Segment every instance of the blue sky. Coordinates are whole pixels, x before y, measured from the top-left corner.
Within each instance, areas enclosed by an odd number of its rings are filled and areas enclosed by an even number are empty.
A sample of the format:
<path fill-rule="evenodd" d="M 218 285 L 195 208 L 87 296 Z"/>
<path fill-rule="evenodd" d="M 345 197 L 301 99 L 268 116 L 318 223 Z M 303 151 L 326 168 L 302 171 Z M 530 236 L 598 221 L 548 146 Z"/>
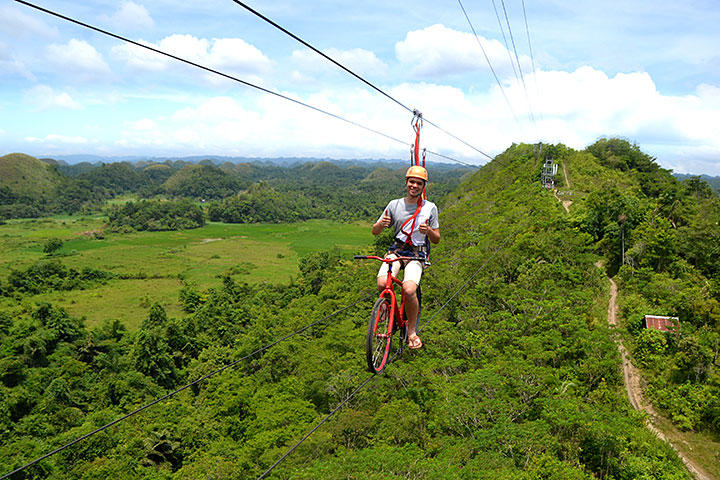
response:
<path fill-rule="evenodd" d="M 525 0 L 533 55 L 531 59 L 521 0 L 504 0 L 524 79 L 514 73 L 510 58 L 515 58 L 500 0 L 463 1 L 478 38 L 473 33 L 457 1 L 280 1 L 251 1 L 247 3 L 370 81 L 407 106 L 419 109 L 427 119 L 492 156 L 515 142 L 561 142 L 579 150 L 602 136 L 620 136 L 637 143 L 663 166 L 678 172 L 720 175 L 720 6 L 715 0 L 658 1 Z M 405 145 L 48 15 L 11 0 L 0 0 L 0 153 L 21 152 L 39 156 L 70 154 L 177 156 L 213 154 L 258 157 L 407 158 L 412 141 L 411 114 L 229 0 L 182 2 L 159 0 L 69 2 L 64 0 L 37 0 L 41 6 L 232 75 L 407 141 Z M 422 147 L 477 165 L 488 159 L 427 123 L 422 131 Z M 499 88 L 478 43 L 482 44 L 503 87 Z M 500 13 L 502 32 L 494 8 Z"/>

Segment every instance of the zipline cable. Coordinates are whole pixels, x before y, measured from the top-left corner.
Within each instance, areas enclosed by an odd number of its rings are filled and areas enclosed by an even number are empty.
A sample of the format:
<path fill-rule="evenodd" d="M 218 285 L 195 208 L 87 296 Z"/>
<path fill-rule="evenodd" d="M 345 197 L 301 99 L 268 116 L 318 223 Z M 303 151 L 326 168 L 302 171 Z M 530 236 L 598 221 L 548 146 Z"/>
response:
<path fill-rule="evenodd" d="M 464 284 L 459 287 L 439 309 L 426 321 L 418 328 L 416 329 L 419 334 L 425 326 L 432 320 L 454 299 L 456 295 L 470 283 L 485 266 L 497 253 L 500 250 L 496 250 L 495 253 L 485 260 L 481 266 L 477 269 Z"/>
<path fill-rule="evenodd" d="M 45 8 L 31 3 L 24 0 L 14 0 L 17 2 L 51 15 L 97 32 L 157 53 L 231 80 L 261 91 L 305 107 L 334 118 L 361 128 L 389 139 L 407 146 L 406 142 L 348 119 L 311 105 L 233 76 L 169 53 L 145 44 L 143 44 L 125 37 L 91 25 Z"/>
<path fill-rule="evenodd" d="M 209 373 L 182 387 L 150 402 L 121 417 L 106 424 L 36 459 L 0 477 L 0 480 L 5 479 L 15 474 L 28 468 L 33 465 L 58 453 L 83 440 L 94 435 L 143 411 L 148 408 L 165 400 L 203 381 L 220 373 L 257 354 L 270 348 L 275 345 L 296 335 L 354 306 L 372 296 L 374 293 L 370 293 L 349 305 L 348 305 L 273 342 L 260 348 L 245 356 Z"/>
<path fill-rule="evenodd" d="M 508 31 L 517 63 L 518 69 L 520 73 L 520 77 L 523 88 L 528 104 L 528 110 L 530 114 L 532 120 L 536 128 L 537 128 L 535 119 L 530 102 L 522 70 L 516 46 L 512 32 L 509 19 L 506 8 L 504 0 L 501 0 L 501 3 L 504 13 L 508 29 Z"/>
<path fill-rule="evenodd" d="M 537 71 L 535 66 L 534 59 L 533 51 L 531 42 L 529 29 L 526 10 L 525 5 L 525 0 L 522 0 L 522 6 L 525 23 L 526 30 L 529 49 L 534 80 L 535 80 L 536 94 L 539 100 L 540 95 L 539 91 Z M 540 108 L 539 112 L 541 120 L 543 119 L 542 110 Z"/>
<path fill-rule="evenodd" d="M 428 150 L 424 150 L 426 151 L 426 153 L 434 155 L 438 157 L 444 158 L 452 161 L 456 163 L 470 167 L 476 168 L 480 168 L 481 166 L 464 162 L 448 156 L 435 152 Z"/>
<path fill-rule="evenodd" d="M 47 9 L 24 0 L 14 0 L 17 2 L 45 13 L 100 33 L 137 46 L 195 67 L 242 84 L 246 86 L 294 103 L 331 117 L 376 134 L 406 146 L 410 144 L 402 140 L 356 122 L 311 105 L 230 75 L 158 49 L 148 45 L 143 44 L 125 37 Z M 458 160 L 451 157 L 432 152 L 428 152 L 435 155 L 463 165 L 476 166 Z"/>
<path fill-rule="evenodd" d="M 465 288 L 478 274 L 503 248 L 507 247 L 515 237 L 511 237 L 506 240 L 479 266 L 463 285 L 461 285 L 435 313 L 417 329 L 418 333 L 432 320 L 454 299 L 457 294 Z M 519 230 L 520 230 L 526 226 L 529 222 L 524 222 Z"/>
<path fill-rule="evenodd" d="M 519 125 L 520 123 L 505 92 L 504 88 L 497 75 L 477 33 L 469 17 L 461 0 L 457 0 L 471 29 L 484 56 L 507 104 L 515 120 Z M 514 71 L 514 64 L 513 69 Z M 504 32 L 503 35 L 504 38 Z"/>
<path fill-rule="evenodd" d="M 352 71 L 329 56 L 296 35 L 286 29 L 261 13 L 239 0 L 232 0 L 233 2 L 242 7 L 297 41 L 334 64 L 345 71 L 358 79 L 370 87 L 386 97 L 411 113 L 413 112 L 413 110 L 399 101 L 370 82 Z"/>
<path fill-rule="evenodd" d="M 292 447 L 279 459 L 260 476 L 257 480 L 260 480 L 264 478 L 278 465 L 288 456 L 301 444 L 308 438 L 321 426 L 329 419 L 343 406 L 350 400 L 376 376 L 376 374 L 372 374 L 345 399 L 337 406 L 319 423 L 312 429 L 299 441 Z"/>
<path fill-rule="evenodd" d="M 236 4 L 244 8 L 305 46 L 323 57 L 372 88 L 403 108 L 412 113 L 414 110 L 396 99 L 359 75 L 355 73 L 315 47 L 259 12 L 255 10 L 240 0 L 231 0 Z M 451 133 L 432 122 L 424 118 L 426 122 L 453 138 L 457 140 L 491 160 L 494 158 L 491 156 Z"/>
<path fill-rule="evenodd" d="M 342 402 L 319 423 L 314 427 L 299 441 L 292 447 L 256 480 L 262 480 L 278 465 L 309 437 L 344 405 L 351 399 L 374 378 L 378 375 L 373 373 Z M 482 264 L 463 285 L 460 286 L 448 299 L 421 327 L 417 329 L 418 333 L 447 306 L 451 300 L 474 279 L 477 275 L 494 256 L 513 239 L 508 239 L 488 258 Z"/>
<path fill-rule="evenodd" d="M 504 29 L 503 25 L 498 12 L 495 0 L 491 0 L 496 16 L 498 23 L 508 55 L 513 72 L 518 82 L 520 81 L 510 49 Z"/>
<path fill-rule="evenodd" d="M 494 160 L 494 157 L 477 148 L 460 138 L 431 121 L 424 117 L 425 122 L 433 126 L 442 132 L 478 152 L 490 160 Z"/>

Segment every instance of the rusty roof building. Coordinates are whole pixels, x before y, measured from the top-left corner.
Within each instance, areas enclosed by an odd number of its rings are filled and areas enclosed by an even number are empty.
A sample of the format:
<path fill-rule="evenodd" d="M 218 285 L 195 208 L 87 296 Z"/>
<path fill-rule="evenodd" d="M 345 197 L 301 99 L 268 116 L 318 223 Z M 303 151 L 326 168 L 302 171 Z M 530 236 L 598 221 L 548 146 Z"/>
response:
<path fill-rule="evenodd" d="M 678 317 L 661 316 L 653 315 L 645 315 L 644 320 L 644 327 L 650 329 L 654 329 L 667 332 L 674 332 L 677 326 L 678 321 Z"/>

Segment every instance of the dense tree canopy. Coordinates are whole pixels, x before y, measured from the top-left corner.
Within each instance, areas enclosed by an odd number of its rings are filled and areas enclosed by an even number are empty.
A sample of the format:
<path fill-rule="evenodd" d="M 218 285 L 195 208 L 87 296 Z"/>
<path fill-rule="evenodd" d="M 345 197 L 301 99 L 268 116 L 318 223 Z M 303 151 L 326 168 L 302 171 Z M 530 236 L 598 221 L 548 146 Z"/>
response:
<path fill-rule="evenodd" d="M 108 224 L 111 230 L 121 230 L 125 229 L 158 231 L 197 228 L 205 224 L 204 213 L 201 207 L 189 200 L 167 201 L 155 201 L 143 200 L 139 202 L 129 202 L 121 206 L 116 206 L 111 209 L 108 215 Z"/>
<path fill-rule="evenodd" d="M 390 197 L 402 195 L 403 164 L 392 163 L 374 164 L 335 164 L 327 161 L 301 162 L 286 166 L 259 163 L 222 164 L 218 167 L 208 159 L 197 164 L 182 161 L 94 164 L 63 165 L 50 159 L 43 162 L 28 156 L 14 155 L 11 164 L 20 172 L 33 171 L 32 165 L 39 164 L 47 171 L 44 179 L 30 181 L 28 175 L 16 179 L 25 189 L 12 189 L 0 183 L 0 218 L 20 218 L 62 213 L 75 214 L 99 211 L 107 199 L 129 193 L 142 198 L 172 197 L 213 202 L 210 219 L 239 223 L 294 221 L 300 219 L 329 218 L 345 221 L 373 218 Z M 430 194 L 435 199 L 442 197 L 456 187 L 469 169 L 438 164 L 434 169 Z M 33 187 L 33 183 L 44 186 L 42 191 Z"/>
<path fill-rule="evenodd" d="M 618 265 L 625 300 L 623 310 L 639 358 L 665 358 L 669 374 L 653 386 L 660 406 L 686 427 L 715 431 L 712 399 L 716 389 L 712 342 L 717 323 L 717 291 L 680 251 L 686 235 L 667 217 L 681 207 L 658 209 L 659 200 L 645 195 L 631 172 L 608 169 L 589 153 L 557 148 L 558 161 L 567 162 L 577 196 L 571 215 L 539 183 L 540 160 L 531 145 L 515 145 L 450 193 L 441 205 L 442 242 L 433 252 L 435 260 L 423 279 L 422 351 L 408 353 L 352 396 L 369 375 L 364 369 L 363 337 L 375 289 L 376 264 L 342 259 L 335 250 L 303 258 L 299 277 L 285 285 L 249 285 L 225 276 L 209 289 L 182 288 L 186 316 L 170 318 L 160 304 L 151 304 L 138 330 L 129 331 L 113 318 L 90 330 L 62 309 L 45 303 L 18 308 L 14 317 L 0 316 L 0 468 L 9 470 L 235 360 L 257 352 L 235 366 L 26 470 L 27 478 L 144 478 L 149 479 L 256 478 L 346 398 L 352 400 L 271 473 L 270 478 L 593 479 L 689 479 L 689 475 L 672 449 L 649 431 L 625 397 L 618 354 L 607 325 L 607 281 L 596 261 L 610 251 L 618 213 L 627 212 L 628 249 L 646 244 L 635 265 Z M 635 326 L 637 314 L 652 305 L 683 313 L 684 329 L 678 337 L 641 335 Z M 263 351 L 256 350 L 368 295 L 365 301 Z M 285 195 L 283 189 L 269 181 L 251 194 L 267 200 Z M 682 216 L 688 229 L 696 227 L 691 208 Z M 599 194 L 612 183 L 621 199 Z M 695 254 L 694 263 L 709 262 Z"/>
<path fill-rule="evenodd" d="M 718 361 L 720 350 L 720 262 L 720 199 L 700 177 L 691 177 L 680 182 L 656 164 L 636 146 L 619 139 L 602 139 L 587 149 L 594 156 L 583 163 L 568 158 L 572 174 L 585 175 L 594 160 L 611 168 L 603 184 L 588 182 L 582 187 L 590 190 L 581 203 L 577 217 L 580 228 L 592 235 L 598 249 L 609 259 L 608 270 L 616 274 L 621 286 L 622 312 L 632 337 L 634 354 L 645 369 L 650 386 L 648 392 L 656 405 L 682 429 L 708 432 L 713 435 L 720 435 L 720 375 Z M 659 315 L 678 316 L 679 322 L 675 333 L 642 330 L 643 315 Z M 613 176 L 614 171 L 622 171 L 622 176 Z M 622 212 L 624 223 L 619 220 Z"/>

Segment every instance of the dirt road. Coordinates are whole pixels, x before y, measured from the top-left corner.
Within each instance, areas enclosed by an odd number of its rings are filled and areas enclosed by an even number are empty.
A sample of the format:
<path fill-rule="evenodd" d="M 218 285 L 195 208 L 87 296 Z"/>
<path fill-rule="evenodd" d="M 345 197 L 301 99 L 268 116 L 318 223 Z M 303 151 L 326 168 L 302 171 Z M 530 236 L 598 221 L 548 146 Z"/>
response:
<path fill-rule="evenodd" d="M 650 402 L 645 399 L 642 392 L 642 377 L 632 363 L 629 355 L 618 333 L 614 333 L 614 339 L 621 356 L 626 389 L 629 400 L 635 409 L 644 411 L 648 416 L 646 426 L 660 438 L 670 444 L 677 453 L 693 476 L 698 480 L 717 480 L 707 474 L 683 452 L 679 450 L 678 446 L 668 440 L 666 435 L 656 427 L 657 414 Z M 617 285 L 613 279 L 608 277 L 611 288 L 608 309 L 608 324 L 613 328 L 617 326 L 617 296 L 618 292 Z M 598 261 L 597 267 L 603 266 Z"/>
<path fill-rule="evenodd" d="M 566 184 L 566 186 L 569 190 L 571 187 L 571 185 L 569 179 L 565 162 L 562 163 L 564 176 Z"/>
<path fill-rule="evenodd" d="M 562 204 L 566 211 L 566 213 L 569 213 L 569 208 L 571 204 L 572 206 L 573 201 L 562 201 L 560 197 L 557 194 L 557 189 L 553 190 L 553 194 L 558 201 Z"/>
<path fill-rule="evenodd" d="M 557 189 L 553 189 L 553 194 L 558 201 L 561 202 L 567 213 L 569 213 L 569 208 L 573 202 L 568 200 L 563 201 L 557 194 Z M 566 186 L 568 190 L 571 186 L 568 175 L 566 166 L 563 161 L 562 167 L 563 165 L 563 170 Z"/>

